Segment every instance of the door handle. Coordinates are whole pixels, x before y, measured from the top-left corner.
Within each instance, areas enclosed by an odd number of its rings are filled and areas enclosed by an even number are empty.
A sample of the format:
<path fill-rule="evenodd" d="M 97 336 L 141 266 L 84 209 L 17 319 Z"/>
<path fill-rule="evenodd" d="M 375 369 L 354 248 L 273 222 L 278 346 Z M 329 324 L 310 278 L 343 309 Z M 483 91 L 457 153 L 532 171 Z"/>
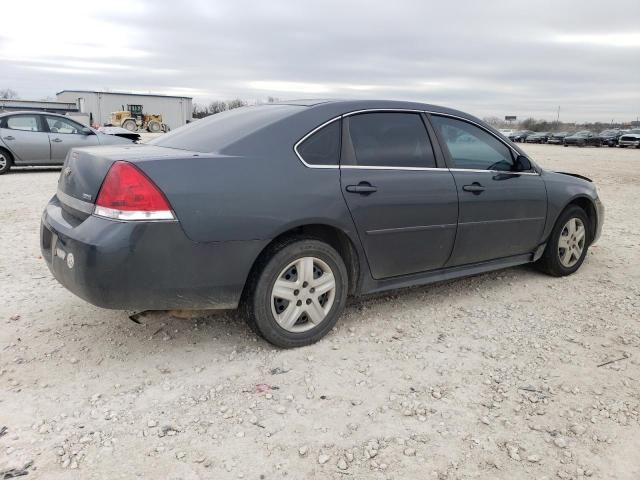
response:
<path fill-rule="evenodd" d="M 367 195 L 373 193 L 377 191 L 377 187 L 373 186 L 368 182 L 361 182 L 357 185 L 350 185 L 346 186 L 346 191 L 352 193 L 358 193 L 363 195 Z"/>
<path fill-rule="evenodd" d="M 13 140 L 16 138 L 10 135 L 8 136 L 2 137 L 6 140 Z"/>
<path fill-rule="evenodd" d="M 63 141 L 59 138 L 55 138 L 51 140 L 56 143 L 60 143 Z"/>
<path fill-rule="evenodd" d="M 464 185 L 463 188 L 464 191 L 471 192 L 477 195 L 483 192 L 486 189 L 480 183 L 476 182 L 475 182 L 470 185 Z"/>

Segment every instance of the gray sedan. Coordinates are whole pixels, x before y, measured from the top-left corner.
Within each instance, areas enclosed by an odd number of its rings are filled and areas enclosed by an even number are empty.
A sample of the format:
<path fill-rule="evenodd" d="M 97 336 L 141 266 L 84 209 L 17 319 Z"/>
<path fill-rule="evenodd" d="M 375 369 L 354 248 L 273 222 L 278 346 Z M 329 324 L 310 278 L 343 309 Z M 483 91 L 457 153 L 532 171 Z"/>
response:
<path fill-rule="evenodd" d="M 87 146 L 132 144 L 131 140 L 111 135 L 106 135 L 62 115 L 43 112 L 13 112 L 0 115 L 0 174 L 6 173 L 13 166 L 31 166 L 62 165 L 70 148 Z"/>
<path fill-rule="evenodd" d="M 80 297 L 96 305 L 113 309 L 242 308 L 250 326 L 271 342 L 284 348 L 312 344 L 331 331 L 344 307 L 347 297 L 446 280 L 528 263 L 555 277 L 576 273 L 602 229 L 604 210 L 592 181 L 579 175 L 544 170 L 500 133 L 473 116 L 451 109 L 418 103 L 383 101 L 303 101 L 241 108 L 211 116 L 168 133 L 146 145 L 73 149 L 68 157 L 55 194 L 42 215 L 41 242 L 43 258 L 58 281 Z"/>

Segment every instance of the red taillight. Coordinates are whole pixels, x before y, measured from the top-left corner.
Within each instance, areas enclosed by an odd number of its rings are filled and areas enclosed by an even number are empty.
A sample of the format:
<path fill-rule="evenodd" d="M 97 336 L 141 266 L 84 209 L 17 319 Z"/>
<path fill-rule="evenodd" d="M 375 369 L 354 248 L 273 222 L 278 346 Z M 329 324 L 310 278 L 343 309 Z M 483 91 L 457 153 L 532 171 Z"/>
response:
<path fill-rule="evenodd" d="M 174 219 L 169 203 L 161 191 L 145 174 L 132 164 L 124 161 L 117 161 L 110 168 L 99 191 L 94 211 L 96 215 L 123 220 L 165 220 Z"/>

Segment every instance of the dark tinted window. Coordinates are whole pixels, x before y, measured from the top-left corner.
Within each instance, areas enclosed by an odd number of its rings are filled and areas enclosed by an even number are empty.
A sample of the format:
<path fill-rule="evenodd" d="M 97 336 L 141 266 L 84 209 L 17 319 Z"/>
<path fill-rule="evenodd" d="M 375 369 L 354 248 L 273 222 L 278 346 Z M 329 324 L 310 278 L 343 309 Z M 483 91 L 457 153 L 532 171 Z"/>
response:
<path fill-rule="evenodd" d="M 436 167 L 432 146 L 420 114 L 408 113 L 385 112 L 383 113 L 370 113 L 354 115 L 347 118 L 350 137 L 353 148 L 348 163 L 363 166 L 409 167 L 422 167 L 432 168 Z"/>
<path fill-rule="evenodd" d="M 315 132 L 301 143 L 297 148 L 298 153 L 306 163 L 314 165 L 338 165 L 339 161 L 341 126 L 341 122 L 337 120 Z"/>
<path fill-rule="evenodd" d="M 435 116 L 432 116 L 432 122 L 439 131 L 448 149 L 455 168 L 485 170 L 510 171 L 514 169 L 514 162 L 509 148 L 495 137 L 486 131 L 467 122 L 447 117 Z"/>
<path fill-rule="evenodd" d="M 225 148 L 265 127 L 273 124 L 304 109 L 305 107 L 286 105 L 266 105 L 262 106 L 252 106 L 239 108 L 212 115 L 171 131 L 149 142 L 149 144 L 165 147 L 202 152 L 220 152 Z"/>

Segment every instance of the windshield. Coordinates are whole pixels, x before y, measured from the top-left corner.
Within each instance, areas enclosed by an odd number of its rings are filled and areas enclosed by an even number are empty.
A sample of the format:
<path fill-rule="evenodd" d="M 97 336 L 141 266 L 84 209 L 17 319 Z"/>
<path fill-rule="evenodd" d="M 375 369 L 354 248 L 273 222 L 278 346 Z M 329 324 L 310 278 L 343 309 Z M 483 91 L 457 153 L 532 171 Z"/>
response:
<path fill-rule="evenodd" d="M 599 133 L 601 134 L 598 134 L 602 136 L 609 135 L 616 135 L 617 133 L 617 131 L 613 130 L 605 130 Z"/>
<path fill-rule="evenodd" d="M 288 105 L 263 105 L 243 107 L 216 114 L 193 122 L 170 132 L 149 142 L 149 144 L 158 146 L 206 153 L 211 152 L 218 152 L 244 137 L 293 114 L 307 107 Z"/>

